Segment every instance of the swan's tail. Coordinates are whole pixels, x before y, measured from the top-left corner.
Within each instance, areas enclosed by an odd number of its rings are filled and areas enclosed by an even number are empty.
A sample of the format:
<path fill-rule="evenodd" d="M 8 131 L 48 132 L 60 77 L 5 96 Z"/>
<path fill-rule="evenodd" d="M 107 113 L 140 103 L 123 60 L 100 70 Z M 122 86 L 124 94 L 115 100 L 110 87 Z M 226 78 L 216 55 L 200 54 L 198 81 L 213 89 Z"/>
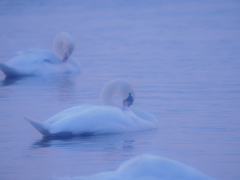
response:
<path fill-rule="evenodd" d="M 0 63 L 0 70 L 2 70 L 2 72 L 6 75 L 4 76 L 10 77 L 14 77 L 21 76 L 21 74 L 15 70 L 15 69 L 8 66 L 4 64 Z"/>
<path fill-rule="evenodd" d="M 25 120 L 29 123 L 43 135 L 46 136 L 50 136 L 51 134 L 48 129 L 46 124 L 41 122 L 36 121 L 24 116 Z"/>

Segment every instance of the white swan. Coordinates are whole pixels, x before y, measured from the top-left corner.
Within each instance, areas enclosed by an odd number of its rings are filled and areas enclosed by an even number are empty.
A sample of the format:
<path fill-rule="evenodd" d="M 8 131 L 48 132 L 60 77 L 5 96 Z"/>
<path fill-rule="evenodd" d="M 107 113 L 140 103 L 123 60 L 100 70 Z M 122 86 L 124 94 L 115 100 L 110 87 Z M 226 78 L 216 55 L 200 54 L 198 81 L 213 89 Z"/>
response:
<path fill-rule="evenodd" d="M 80 67 L 79 63 L 70 57 L 73 51 L 75 46 L 72 37 L 68 33 L 64 32 L 57 35 L 54 41 L 53 46 L 53 50 L 37 49 L 31 49 L 21 53 L 16 57 L 12 59 L 4 64 L 0 63 L 0 69 L 2 70 L 6 77 L 31 76 L 41 75 L 58 74 L 74 72 L 80 72 Z"/>
<path fill-rule="evenodd" d="M 130 159 L 124 162 L 114 171 L 107 171 L 99 173 L 94 175 L 88 176 L 71 177 L 57 178 L 52 179 L 61 180 L 100 180 L 213 180 L 212 178 L 204 174 L 196 169 L 192 167 L 176 161 L 158 156 L 154 155 L 145 154 L 140 156 Z"/>
<path fill-rule="evenodd" d="M 144 111 L 137 109 L 130 109 L 130 105 L 133 103 L 135 95 L 133 90 L 131 86 L 127 81 L 123 80 L 112 80 L 105 85 L 102 89 L 100 96 L 102 106 L 86 105 L 73 107 L 65 110 L 61 112 L 42 123 L 25 117 L 25 119 L 39 131 L 42 135 L 47 136 L 78 135 L 95 134 L 116 133 L 142 130 L 151 129 L 157 128 L 157 122 L 154 117 L 150 114 Z M 123 100 L 123 108 L 116 107 L 112 100 L 112 96 L 117 93 Z"/>

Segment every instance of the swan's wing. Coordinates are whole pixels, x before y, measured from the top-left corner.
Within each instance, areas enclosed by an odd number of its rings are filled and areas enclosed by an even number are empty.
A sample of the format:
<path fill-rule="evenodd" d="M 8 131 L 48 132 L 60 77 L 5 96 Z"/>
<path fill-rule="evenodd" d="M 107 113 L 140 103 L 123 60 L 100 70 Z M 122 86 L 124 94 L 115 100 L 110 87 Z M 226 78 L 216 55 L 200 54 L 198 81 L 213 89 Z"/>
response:
<path fill-rule="evenodd" d="M 83 106 L 78 106 L 72 107 L 62 111 L 59 113 L 53 116 L 47 120 L 46 119 L 45 123 L 50 124 L 52 124 L 57 123 L 63 119 L 68 118 L 66 117 L 72 116 L 78 113 L 80 113 L 94 106 L 92 105 L 81 105 Z"/>
<path fill-rule="evenodd" d="M 64 132 L 72 133 L 72 135 L 89 134 L 96 134 L 115 133 L 135 131 L 150 129 L 154 129 L 157 127 L 156 123 L 151 122 L 140 118 L 131 111 L 124 111 L 120 108 L 109 106 L 92 106 L 94 107 L 87 108 L 77 113 L 77 107 L 72 108 L 67 111 L 60 113 L 65 116 L 58 120 L 50 119 L 54 122 L 49 130 L 50 133 L 54 135 Z M 71 115 L 70 111 L 74 112 Z M 56 115 L 59 116 L 60 114 Z"/>
<path fill-rule="evenodd" d="M 61 61 L 59 57 L 53 52 L 51 50 L 43 49 L 31 49 L 24 51 L 19 54 L 15 57 L 8 61 L 6 64 L 13 67 L 23 67 L 30 66 L 35 64 L 36 65 L 40 63 L 45 62 L 56 64 L 61 63 Z"/>
<path fill-rule="evenodd" d="M 76 112 L 77 109 L 78 111 L 78 107 L 71 108 L 64 112 L 64 111 L 54 117 L 55 118 L 60 115 L 66 115 L 59 120 L 55 121 L 54 122 L 49 130 L 51 134 L 58 134 L 62 132 L 70 132 L 74 135 L 79 135 L 88 133 L 91 134 L 117 133 L 122 132 L 129 131 L 128 128 L 131 123 L 125 116 L 122 110 L 118 108 L 109 106 L 92 106 L 92 107 L 84 109 L 83 108 L 81 112 Z M 71 111 L 74 113 L 67 113 Z"/>
<path fill-rule="evenodd" d="M 36 121 L 32 119 L 28 118 L 24 116 L 25 120 L 29 123 L 43 135 L 47 136 L 51 135 L 48 129 L 49 129 L 47 124 Z"/>
<path fill-rule="evenodd" d="M 132 112 L 142 119 L 143 119 L 150 122 L 158 124 L 157 123 L 157 122 L 154 116 L 147 112 L 136 108 L 131 108 Z"/>
<path fill-rule="evenodd" d="M 4 64 L 0 63 L 0 68 L 5 75 L 5 76 L 9 77 L 13 77 L 22 76 L 24 75 L 21 73 L 16 69 L 8 66 Z M 25 76 L 27 76 L 26 74 Z"/>

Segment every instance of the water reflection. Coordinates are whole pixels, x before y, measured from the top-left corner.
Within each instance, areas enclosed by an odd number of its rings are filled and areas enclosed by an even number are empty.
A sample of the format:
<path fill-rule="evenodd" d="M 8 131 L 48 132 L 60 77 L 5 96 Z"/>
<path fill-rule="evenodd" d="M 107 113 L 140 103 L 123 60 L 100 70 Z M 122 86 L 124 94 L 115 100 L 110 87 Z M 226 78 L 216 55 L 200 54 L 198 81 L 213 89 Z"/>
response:
<path fill-rule="evenodd" d="M 42 85 L 42 86 L 55 84 L 60 88 L 65 88 L 67 84 L 68 86 L 71 85 L 72 87 L 73 82 L 77 79 L 75 78 L 80 76 L 79 75 L 78 73 L 71 73 L 73 74 L 68 74 L 43 76 L 28 76 L 10 77 L 6 77 L 2 80 L 0 82 L 1 82 L 1 86 L 6 86 L 11 85 L 17 83 L 23 85 L 32 85 L 30 86 Z"/>
<path fill-rule="evenodd" d="M 19 81 L 27 77 L 5 77 L 5 79 L 1 81 L 1 86 L 8 86 L 14 84 Z"/>
<path fill-rule="evenodd" d="M 52 76 L 40 77 L 36 76 L 12 77 L 7 77 L 1 81 L 0 82 L 0 94 L 5 95 L 1 97 L 3 98 L 8 96 L 13 96 L 13 94 L 17 93 L 21 93 L 21 97 L 27 97 L 33 93 L 39 95 L 45 92 L 45 93 L 53 95 L 56 95 L 59 99 L 61 101 L 66 101 L 70 98 L 75 95 L 75 90 L 77 79 L 81 77 L 77 74 L 63 74 L 65 75 Z M 11 91 L 6 91 L 7 86 Z M 26 86 L 28 90 L 27 92 L 26 90 Z"/>
<path fill-rule="evenodd" d="M 111 151 L 115 149 L 119 148 L 125 151 L 130 151 L 134 149 L 135 148 L 135 144 L 138 140 L 147 136 L 151 136 L 158 132 L 156 131 L 158 130 L 149 130 L 145 131 L 135 132 L 123 133 L 113 134 L 93 135 L 71 136 L 46 137 L 42 137 L 42 139 L 35 142 L 31 144 L 30 148 L 33 149 L 44 148 L 53 147 L 57 147 L 68 148 L 72 150 L 74 149 L 78 151 L 90 152 L 91 151 L 98 151 L 102 148 L 102 151 Z"/>

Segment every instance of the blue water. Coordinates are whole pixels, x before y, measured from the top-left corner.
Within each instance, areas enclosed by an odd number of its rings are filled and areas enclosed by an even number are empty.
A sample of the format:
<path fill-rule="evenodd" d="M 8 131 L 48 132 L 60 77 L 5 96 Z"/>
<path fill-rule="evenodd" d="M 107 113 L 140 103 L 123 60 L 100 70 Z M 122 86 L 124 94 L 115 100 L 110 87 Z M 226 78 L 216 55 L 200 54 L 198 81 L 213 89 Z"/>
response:
<path fill-rule="evenodd" d="M 68 75 L 45 77 L 31 77 L 12 80 L 5 79 L 4 75 L 0 71 L 0 179 L 9 180 L 15 179 L 36 180 L 49 179 L 55 176 L 83 176 L 116 169 L 123 162 L 133 157 L 144 154 L 152 154 L 178 161 L 195 168 L 213 178 L 220 180 L 240 180 L 240 50 L 240 2 L 235 0 L 225 1 L 221 0 L 203 1 L 159 1 L 155 0 L 145 1 L 80 1 L 74 0 L 32 1 L 23 0 L 19 1 L 0 1 L 0 62 L 4 63 L 15 56 L 17 51 L 25 50 L 31 48 L 42 48 L 51 49 L 53 40 L 58 33 L 66 31 L 74 37 L 76 44 L 76 49 L 72 56 L 82 64 L 82 75 Z M 40 121 L 44 121 L 62 110 L 76 105 L 89 104 L 99 105 L 99 94 L 102 86 L 111 79 L 124 79 L 132 83 L 137 95 L 133 106 L 144 110 L 154 115 L 159 123 L 159 130 L 65 139 L 45 139 L 23 119 L 22 115 L 26 115 Z"/>

